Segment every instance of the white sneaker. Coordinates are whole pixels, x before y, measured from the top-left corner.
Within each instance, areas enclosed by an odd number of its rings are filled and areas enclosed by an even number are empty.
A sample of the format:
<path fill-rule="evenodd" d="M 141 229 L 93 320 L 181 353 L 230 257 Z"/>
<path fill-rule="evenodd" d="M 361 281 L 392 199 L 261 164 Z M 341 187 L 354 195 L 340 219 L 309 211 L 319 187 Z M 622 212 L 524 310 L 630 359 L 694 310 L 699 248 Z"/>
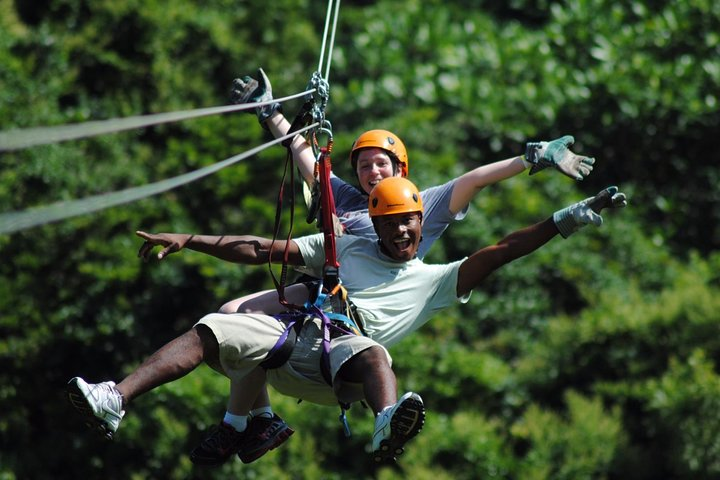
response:
<path fill-rule="evenodd" d="M 116 390 L 114 382 L 105 382 L 97 384 L 89 384 L 79 377 L 75 377 L 69 381 L 67 389 L 68 398 L 73 406 L 86 418 L 88 426 L 97 428 L 106 438 L 111 439 L 116 431 L 125 412 L 122 408 L 122 395 Z"/>
<path fill-rule="evenodd" d="M 405 443 L 418 434 L 424 425 L 425 415 L 425 409 L 421 398 L 417 393 L 409 392 L 402 396 L 396 404 L 387 408 L 377 415 L 375 422 L 375 430 L 373 436 L 373 457 L 376 462 L 390 460 L 395 461 L 396 457 L 403 453 Z"/>

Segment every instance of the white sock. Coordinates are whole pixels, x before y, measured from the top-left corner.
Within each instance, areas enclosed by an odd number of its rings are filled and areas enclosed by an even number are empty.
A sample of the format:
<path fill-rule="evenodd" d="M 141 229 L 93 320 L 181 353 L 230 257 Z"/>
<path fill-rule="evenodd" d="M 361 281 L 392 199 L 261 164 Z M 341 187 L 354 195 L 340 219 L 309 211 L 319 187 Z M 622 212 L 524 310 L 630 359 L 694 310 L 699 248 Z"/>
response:
<path fill-rule="evenodd" d="M 248 420 L 248 416 L 242 415 L 235 415 L 230 413 L 226 411 L 223 422 L 230 425 L 238 432 L 243 432 L 247 427 Z"/>
<path fill-rule="evenodd" d="M 263 417 L 272 419 L 273 417 L 273 412 L 271 406 L 265 406 L 267 407 L 263 407 L 251 410 L 249 415 L 251 418 L 258 417 Z"/>

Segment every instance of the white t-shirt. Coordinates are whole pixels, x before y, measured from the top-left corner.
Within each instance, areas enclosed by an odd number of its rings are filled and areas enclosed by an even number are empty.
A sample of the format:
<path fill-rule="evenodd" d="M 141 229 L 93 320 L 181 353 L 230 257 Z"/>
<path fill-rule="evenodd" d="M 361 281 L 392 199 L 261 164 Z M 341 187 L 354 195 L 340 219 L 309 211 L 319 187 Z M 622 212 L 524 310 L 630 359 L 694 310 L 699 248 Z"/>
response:
<path fill-rule="evenodd" d="M 340 278 L 351 300 L 356 306 L 368 336 L 385 347 L 390 347 L 427 322 L 435 312 L 458 301 L 466 303 L 470 294 L 458 299 L 457 294 L 458 267 L 465 259 L 448 264 L 429 265 L 416 258 L 407 262 L 396 262 L 381 252 L 378 241 L 352 235 L 346 235 L 336 239 L 336 251 L 340 267 Z M 295 239 L 305 263 L 304 271 L 321 279 L 325 259 L 323 234 L 316 234 Z"/>

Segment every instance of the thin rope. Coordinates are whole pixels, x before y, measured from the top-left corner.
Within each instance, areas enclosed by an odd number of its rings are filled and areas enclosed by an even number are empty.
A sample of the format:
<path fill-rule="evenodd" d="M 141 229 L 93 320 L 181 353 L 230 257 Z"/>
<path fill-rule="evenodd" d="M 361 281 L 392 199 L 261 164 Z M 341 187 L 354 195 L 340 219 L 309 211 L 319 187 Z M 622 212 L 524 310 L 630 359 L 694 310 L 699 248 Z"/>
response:
<path fill-rule="evenodd" d="M 329 75 L 335 36 L 339 14 L 339 8 L 340 0 L 335 5 L 334 0 L 329 0 L 325 23 L 325 30 L 324 30 L 318 67 L 317 71 L 322 75 L 322 73 L 326 50 L 328 50 L 328 56 L 324 78 L 327 82 Z M 333 23 L 332 30 L 330 35 L 331 39 L 328 47 L 328 35 L 331 16 L 333 17 Z"/>
<path fill-rule="evenodd" d="M 329 0 L 328 5 L 322 42 L 317 71 L 322 73 L 322 66 L 323 68 L 325 49 L 326 51 L 327 35 L 329 25 L 331 13 L 331 9 L 333 4 L 333 0 Z"/>
<path fill-rule="evenodd" d="M 47 206 L 0 214 L 0 234 L 5 234 L 89 213 L 152 196 L 194 181 L 218 171 L 294 136 L 316 127 L 316 123 L 304 128 L 217 163 L 192 172 L 158 182 L 115 192 L 93 196 L 82 199 L 55 203 Z"/>
<path fill-rule="evenodd" d="M 4 132 L 0 132 L 0 151 L 11 151 L 38 145 L 47 144 L 117 132 L 206 116 L 250 109 L 278 102 L 280 103 L 313 93 L 312 89 L 300 93 L 264 102 L 248 103 L 240 105 L 231 105 L 173 112 L 86 122 L 78 124 L 11 130 Z"/>
<path fill-rule="evenodd" d="M 328 55 L 327 67 L 325 75 L 325 79 L 328 83 L 329 81 L 330 66 L 332 61 L 332 54 L 335 41 L 335 36 L 339 14 L 340 4 L 340 0 L 337 0 L 337 4 L 334 18 Z"/>

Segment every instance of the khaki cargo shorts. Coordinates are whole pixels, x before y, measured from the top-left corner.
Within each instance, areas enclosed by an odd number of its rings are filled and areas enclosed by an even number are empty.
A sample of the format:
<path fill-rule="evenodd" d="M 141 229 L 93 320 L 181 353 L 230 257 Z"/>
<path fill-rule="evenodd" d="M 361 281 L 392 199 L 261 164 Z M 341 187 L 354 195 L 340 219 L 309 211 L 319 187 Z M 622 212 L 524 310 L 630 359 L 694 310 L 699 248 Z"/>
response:
<path fill-rule="evenodd" d="M 286 328 L 285 324 L 272 316 L 257 314 L 223 314 L 216 313 L 207 315 L 197 322 L 210 328 L 219 344 L 220 362 L 226 376 L 233 380 L 241 380 L 264 360 Z M 338 398 L 332 388 L 325 382 L 320 369 L 322 346 L 321 324 L 319 318 L 305 323 L 299 335 L 294 349 L 288 361 L 282 367 L 267 371 L 267 381 L 277 390 L 285 395 L 324 405 L 337 405 Z M 392 366 L 392 360 L 386 349 L 367 337 L 347 335 L 330 340 L 330 371 L 333 379 L 345 362 L 354 356 L 370 347 L 376 346 L 384 349 L 389 363 Z M 338 393 L 344 403 L 363 399 L 362 385 L 343 382 L 341 389 Z"/>

